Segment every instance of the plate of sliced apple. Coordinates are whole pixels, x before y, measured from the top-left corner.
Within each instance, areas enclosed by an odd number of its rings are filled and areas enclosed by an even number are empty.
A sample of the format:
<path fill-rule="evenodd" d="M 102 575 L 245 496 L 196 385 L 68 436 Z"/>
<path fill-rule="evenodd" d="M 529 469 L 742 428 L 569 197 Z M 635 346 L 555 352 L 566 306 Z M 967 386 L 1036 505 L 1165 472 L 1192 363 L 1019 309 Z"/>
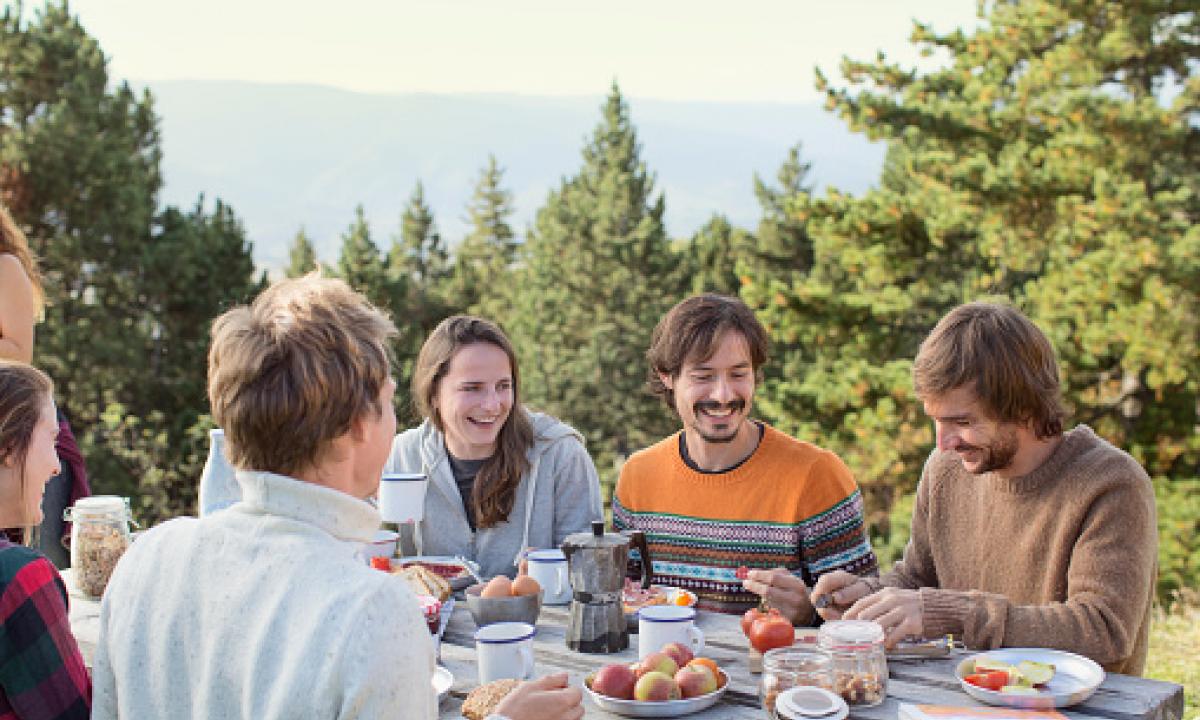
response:
<path fill-rule="evenodd" d="M 1105 679 L 1105 671 L 1091 659 L 1070 652 L 1040 648 L 1005 648 L 990 651 L 969 657 L 960 662 L 956 669 L 956 675 L 964 691 L 977 700 L 992 705 L 1031 709 L 1042 709 L 1067 707 L 1081 703 L 1088 699 Z"/>

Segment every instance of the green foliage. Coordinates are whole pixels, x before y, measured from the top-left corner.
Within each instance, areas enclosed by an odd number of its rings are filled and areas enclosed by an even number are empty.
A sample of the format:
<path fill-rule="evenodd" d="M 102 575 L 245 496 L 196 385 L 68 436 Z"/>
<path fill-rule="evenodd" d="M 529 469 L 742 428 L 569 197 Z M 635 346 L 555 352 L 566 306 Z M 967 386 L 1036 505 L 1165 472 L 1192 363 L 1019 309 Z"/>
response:
<path fill-rule="evenodd" d="M 140 496 L 141 518 L 150 521 L 194 508 L 196 468 L 187 459 L 189 438 L 205 429 L 204 366 L 208 321 L 227 306 L 250 297 L 257 288 L 248 244 L 233 212 L 219 201 L 209 214 L 200 199 L 189 214 L 170 206 L 156 215 L 160 154 L 157 122 L 149 93 L 137 98 L 124 82 L 110 90 L 105 60 L 100 49 L 61 3 L 51 3 L 26 24 L 12 7 L 0 15 L 0 196 L 27 233 L 44 270 L 49 303 L 44 324 L 38 328 L 35 362 L 56 380 L 59 404 L 70 418 L 89 466 L 94 490 Z"/>
<path fill-rule="evenodd" d="M 753 239 L 748 233 L 731 225 L 724 215 L 714 215 L 691 239 L 687 252 L 694 269 L 689 290 L 693 293 L 711 292 L 726 295 L 737 295 L 741 283 L 737 271 L 739 258 L 751 251 Z"/>
<path fill-rule="evenodd" d="M 1185 589 L 1200 589 L 1200 478 L 1170 480 L 1158 477 L 1155 481 L 1155 488 L 1158 517 L 1159 537 L 1157 596 L 1166 601 Z"/>
<path fill-rule="evenodd" d="M 878 59 L 842 63 L 848 88 L 837 88 L 817 73 L 829 106 L 859 131 L 892 146 L 882 185 L 856 198 L 832 190 L 820 199 L 798 191 L 787 205 L 791 218 L 807 221 L 814 265 L 807 273 L 754 272 L 742 291 L 784 349 L 782 374 L 769 382 L 759 407 L 786 430 L 813 439 L 843 455 L 866 490 L 873 521 L 881 524 L 892 497 L 913 487 L 933 438 L 909 386 L 909 367 L 920 341 L 942 314 L 965 300 L 1005 296 L 1044 326 L 1059 352 L 1066 393 L 1076 417 L 1135 454 L 1153 474 L 1193 474 L 1200 455 L 1195 427 L 1200 360 L 1197 350 L 1200 257 L 1198 127 L 1199 86 L 1195 73 L 1197 15 L 1173 3 L 986 2 L 987 20 L 977 31 L 939 34 L 918 23 L 912 37 L 924 54 L 949 57 L 944 66 L 921 74 Z M 1154 92 L 1170 81 L 1182 82 L 1180 94 L 1168 104 Z"/>
<path fill-rule="evenodd" d="M 291 278 L 301 277 L 316 269 L 318 264 L 314 246 L 303 228 L 297 232 L 289 251 L 289 262 L 285 272 L 286 277 Z"/>
<path fill-rule="evenodd" d="M 616 461 L 672 432 L 677 422 L 661 404 L 645 392 L 646 366 L 644 357 L 653 328 L 664 312 L 684 295 L 685 273 L 679 258 L 670 251 L 663 228 L 664 198 L 654 196 L 653 179 L 643 164 L 627 105 L 615 85 L 603 108 L 603 116 L 583 154 L 583 164 L 577 174 L 564 180 L 538 213 L 521 255 L 521 266 L 513 283 L 512 311 L 506 322 L 520 356 L 524 396 L 530 404 L 565 419 L 583 432 L 603 479 L 612 484 Z"/>
<path fill-rule="evenodd" d="M 1181 720 L 1200 720 L 1200 593 L 1193 589 L 1181 593 L 1170 606 L 1157 608 L 1151 623 L 1145 677 L 1180 684 L 1184 689 L 1184 712 Z"/>
<path fill-rule="evenodd" d="M 501 320 L 506 314 L 502 296 L 495 293 L 484 294 L 485 289 L 505 285 L 519 246 L 509 222 L 513 212 L 511 193 L 502 187 L 503 169 L 499 167 L 494 156 L 489 156 L 487 166 L 482 170 L 467 208 L 471 229 L 456 250 L 446 295 L 448 305 L 464 312 Z"/>
<path fill-rule="evenodd" d="M 393 241 L 387 263 L 387 273 L 390 284 L 390 296 L 385 305 L 390 309 L 400 331 L 394 345 L 397 363 L 397 384 L 405 390 L 410 386 L 414 365 L 424 340 L 440 321 L 452 313 L 452 308 L 447 305 L 444 294 L 450 271 L 447 251 L 436 229 L 433 215 L 424 198 L 423 186 L 418 182 L 402 214 L 400 233 Z M 406 393 L 401 392 L 397 403 L 398 417 L 403 424 L 414 424 L 420 419 Z"/>

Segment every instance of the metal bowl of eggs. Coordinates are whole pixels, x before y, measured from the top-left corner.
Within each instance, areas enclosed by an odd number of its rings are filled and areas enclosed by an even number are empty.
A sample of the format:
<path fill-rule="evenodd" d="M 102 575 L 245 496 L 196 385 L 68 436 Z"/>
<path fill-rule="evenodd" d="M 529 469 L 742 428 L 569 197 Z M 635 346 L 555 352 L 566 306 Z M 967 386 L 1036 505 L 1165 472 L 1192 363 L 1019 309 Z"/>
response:
<path fill-rule="evenodd" d="M 539 615 L 542 603 L 543 591 L 538 582 L 528 575 L 519 575 L 511 581 L 507 576 L 499 575 L 486 582 L 472 585 L 464 589 L 468 609 L 477 627 L 499 622 L 524 622 L 534 626 Z"/>

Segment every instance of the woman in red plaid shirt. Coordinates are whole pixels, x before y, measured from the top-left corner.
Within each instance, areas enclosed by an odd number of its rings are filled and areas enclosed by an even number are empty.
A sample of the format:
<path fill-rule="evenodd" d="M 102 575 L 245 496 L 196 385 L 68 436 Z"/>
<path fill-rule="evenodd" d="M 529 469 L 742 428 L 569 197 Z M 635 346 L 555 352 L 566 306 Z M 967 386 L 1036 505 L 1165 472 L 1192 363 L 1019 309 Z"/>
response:
<path fill-rule="evenodd" d="M 28 546 L 16 544 L 6 537 L 0 537 L 0 720 L 86 719 L 90 711 L 91 683 L 68 623 L 66 587 L 51 563 Z M 51 381 L 45 374 L 25 364 L 0 359 L 0 528 L 20 528 L 27 543 L 30 529 L 42 521 L 41 501 L 46 482 L 61 471 L 55 445 L 58 428 Z"/>

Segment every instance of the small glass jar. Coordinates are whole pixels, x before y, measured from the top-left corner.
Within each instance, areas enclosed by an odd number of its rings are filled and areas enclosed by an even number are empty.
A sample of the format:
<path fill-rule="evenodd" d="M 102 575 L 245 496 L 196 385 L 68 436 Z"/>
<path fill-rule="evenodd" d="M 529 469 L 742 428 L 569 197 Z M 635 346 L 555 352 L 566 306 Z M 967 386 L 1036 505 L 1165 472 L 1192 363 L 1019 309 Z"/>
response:
<path fill-rule="evenodd" d="M 809 647 L 793 646 L 770 650 L 763 655 L 763 670 L 760 688 L 760 698 L 769 718 L 777 718 L 775 705 L 776 699 L 781 692 L 796 686 L 814 686 L 828 689 L 832 689 L 832 681 L 830 657 L 825 653 Z"/>
<path fill-rule="evenodd" d="M 72 523 L 71 536 L 71 556 L 72 572 L 77 586 L 84 595 L 93 598 L 101 598 L 113 570 L 130 543 L 130 526 L 131 516 L 128 498 L 113 496 L 93 496 L 80 499 L 71 507 L 64 510 L 64 519 Z"/>
<path fill-rule="evenodd" d="M 832 690 L 841 696 L 850 706 L 872 706 L 880 704 L 884 700 L 888 676 L 884 641 L 886 637 L 881 626 L 874 621 L 850 620 L 825 622 L 818 635 L 818 647 L 829 655 L 832 675 Z"/>

